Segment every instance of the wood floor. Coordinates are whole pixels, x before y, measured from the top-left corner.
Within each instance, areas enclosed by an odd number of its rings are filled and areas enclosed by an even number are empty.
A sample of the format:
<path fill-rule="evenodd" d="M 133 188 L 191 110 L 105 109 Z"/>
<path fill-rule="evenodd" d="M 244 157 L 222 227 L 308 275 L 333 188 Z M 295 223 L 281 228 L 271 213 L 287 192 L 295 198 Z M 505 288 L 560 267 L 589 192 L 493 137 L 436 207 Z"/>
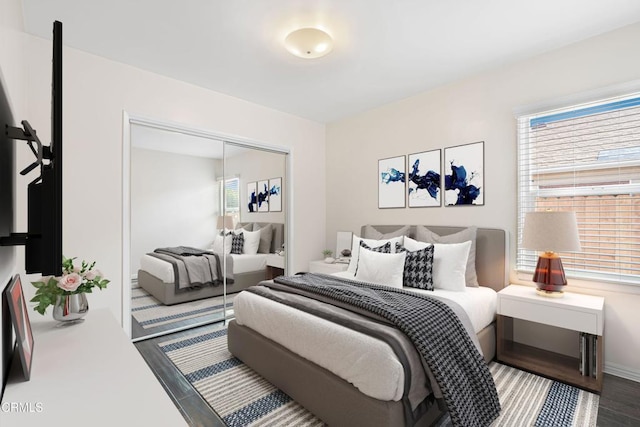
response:
<path fill-rule="evenodd" d="M 197 332 L 197 328 L 134 343 L 135 345 L 189 424 L 195 427 L 225 427 L 224 423 L 159 348 L 158 343 L 181 337 Z M 611 426 L 620 427 L 640 427 L 640 383 L 611 375 L 605 374 L 602 392 L 600 398 L 597 426 L 607 427 Z M 220 328 L 224 327 L 221 322 Z"/>

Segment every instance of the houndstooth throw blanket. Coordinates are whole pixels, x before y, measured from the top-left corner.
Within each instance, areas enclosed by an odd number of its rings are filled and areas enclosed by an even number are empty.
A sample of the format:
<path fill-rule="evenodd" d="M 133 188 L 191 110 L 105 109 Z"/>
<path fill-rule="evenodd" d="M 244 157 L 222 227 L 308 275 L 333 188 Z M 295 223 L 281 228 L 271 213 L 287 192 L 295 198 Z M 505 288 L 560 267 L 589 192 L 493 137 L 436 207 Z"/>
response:
<path fill-rule="evenodd" d="M 409 337 L 431 370 L 441 391 L 454 426 L 488 426 L 499 415 L 500 405 L 494 381 L 484 360 L 471 340 L 462 324 L 450 308 L 444 303 L 434 298 L 384 286 L 373 285 L 344 280 L 325 275 L 307 274 L 299 276 L 277 277 L 275 282 L 303 290 L 358 307 L 378 315 L 388 320 Z"/>

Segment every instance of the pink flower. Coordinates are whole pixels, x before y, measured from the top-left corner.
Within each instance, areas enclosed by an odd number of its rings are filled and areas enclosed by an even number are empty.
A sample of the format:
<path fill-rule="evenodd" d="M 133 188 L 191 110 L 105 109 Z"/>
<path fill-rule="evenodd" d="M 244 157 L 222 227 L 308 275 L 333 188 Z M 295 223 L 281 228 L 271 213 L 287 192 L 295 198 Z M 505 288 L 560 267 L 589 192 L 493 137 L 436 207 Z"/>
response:
<path fill-rule="evenodd" d="M 98 270 L 90 270 L 84 273 L 84 277 L 88 280 L 94 280 L 95 278 L 99 276 L 102 277 L 102 275 L 100 271 Z"/>
<path fill-rule="evenodd" d="M 66 291 L 70 291 L 71 292 L 76 291 L 78 287 L 82 284 L 82 278 L 79 274 L 75 273 L 71 273 L 67 275 L 63 275 L 58 281 L 58 287 Z"/>

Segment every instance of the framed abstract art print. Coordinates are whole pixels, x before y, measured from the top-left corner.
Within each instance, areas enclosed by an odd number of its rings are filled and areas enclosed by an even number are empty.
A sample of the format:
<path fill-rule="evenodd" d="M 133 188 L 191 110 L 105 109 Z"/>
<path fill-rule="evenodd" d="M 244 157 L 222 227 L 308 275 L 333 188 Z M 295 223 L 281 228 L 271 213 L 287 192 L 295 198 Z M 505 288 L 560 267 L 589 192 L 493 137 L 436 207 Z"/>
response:
<path fill-rule="evenodd" d="M 479 206 L 484 205 L 484 142 L 478 142 L 469 144 L 445 148 L 444 179 L 445 206 L 457 206 L 472 205 Z"/>

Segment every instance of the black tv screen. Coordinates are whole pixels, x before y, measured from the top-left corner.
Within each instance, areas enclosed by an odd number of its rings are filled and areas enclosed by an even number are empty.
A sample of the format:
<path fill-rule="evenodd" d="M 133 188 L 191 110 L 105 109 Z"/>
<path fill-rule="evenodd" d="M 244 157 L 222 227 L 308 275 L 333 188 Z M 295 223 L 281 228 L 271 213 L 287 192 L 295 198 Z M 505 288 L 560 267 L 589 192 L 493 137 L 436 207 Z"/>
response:
<path fill-rule="evenodd" d="M 7 122 L 7 135 L 18 142 L 25 140 L 36 157 L 35 161 L 21 172 L 24 176 L 39 167 L 40 175 L 28 184 L 28 231 L 24 233 L 13 233 L 0 239 L 1 245 L 25 245 L 25 269 L 27 273 L 38 273 L 58 276 L 62 275 L 62 186 L 63 165 L 62 116 L 62 22 L 55 21 L 53 27 L 52 89 L 51 98 L 51 143 L 48 147 L 41 144 L 35 132 L 27 120 L 22 122 L 23 128 L 15 128 Z"/>

